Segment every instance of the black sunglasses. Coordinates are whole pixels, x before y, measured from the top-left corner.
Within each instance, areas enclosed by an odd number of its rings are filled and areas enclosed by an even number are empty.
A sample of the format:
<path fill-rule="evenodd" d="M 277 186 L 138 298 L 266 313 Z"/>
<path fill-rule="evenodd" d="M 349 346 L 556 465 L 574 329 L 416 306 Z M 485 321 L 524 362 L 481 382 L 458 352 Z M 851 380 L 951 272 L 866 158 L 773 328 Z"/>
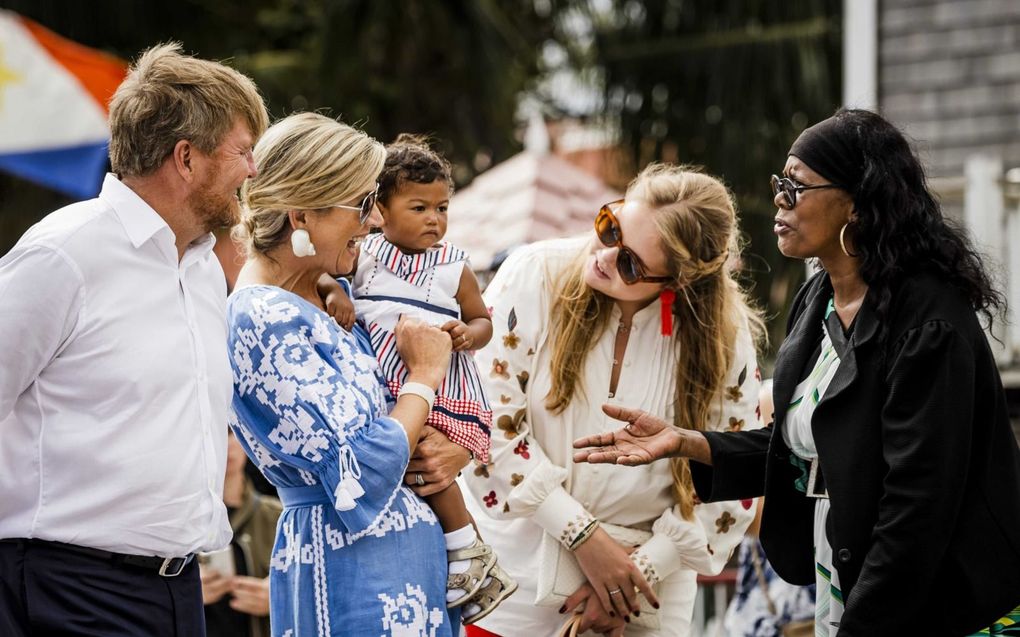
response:
<path fill-rule="evenodd" d="M 618 200 L 602 206 L 595 220 L 595 229 L 600 242 L 605 246 L 610 248 L 617 247 L 618 251 L 616 266 L 621 278 L 625 284 L 630 285 L 640 282 L 670 282 L 674 278 L 666 276 L 647 276 L 645 266 L 638 256 L 630 249 L 623 245 L 622 230 L 612 208 L 623 205 L 624 200 Z"/>
<path fill-rule="evenodd" d="M 333 204 L 328 208 L 338 208 L 359 211 L 359 221 L 360 225 L 364 225 L 368 220 L 377 202 L 379 187 L 378 182 L 374 189 L 367 194 L 361 202 L 360 206 L 352 206 L 344 204 Z"/>
<path fill-rule="evenodd" d="M 799 183 L 788 177 L 780 177 L 774 174 L 770 176 L 770 180 L 773 196 L 782 193 L 784 200 L 790 209 L 795 207 L 798 193 L 807 190 L 833 188 L 840 188 L 835 184 L 805 185 Z"/>

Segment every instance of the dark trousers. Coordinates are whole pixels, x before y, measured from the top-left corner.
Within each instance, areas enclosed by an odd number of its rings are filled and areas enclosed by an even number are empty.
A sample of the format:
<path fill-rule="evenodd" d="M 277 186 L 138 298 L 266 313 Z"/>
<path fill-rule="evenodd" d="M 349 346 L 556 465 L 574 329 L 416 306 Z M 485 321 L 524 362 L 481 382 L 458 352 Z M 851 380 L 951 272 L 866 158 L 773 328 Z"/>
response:
<path fill-rule="evenodd" d="M 157 572 L 71 551 L 51 544 L 19 540 L 0 540 L 0 635 L 6 637 L 67 636 L 124 637 L 204 637 L 205 629 L 201 587 L 196 560 L 192 560 L 176 578 L 161 577 Z"/>

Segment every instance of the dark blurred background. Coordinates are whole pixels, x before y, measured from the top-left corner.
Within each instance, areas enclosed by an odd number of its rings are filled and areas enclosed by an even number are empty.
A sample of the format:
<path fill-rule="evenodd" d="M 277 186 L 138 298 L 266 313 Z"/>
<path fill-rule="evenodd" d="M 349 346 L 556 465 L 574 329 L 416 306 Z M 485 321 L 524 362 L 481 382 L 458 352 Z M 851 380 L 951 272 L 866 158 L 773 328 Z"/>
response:
<path fill-rule="evenodd" d="M 563 120 L 605 132 L 610 146 L 593 168 L 611 186 L 621 191 L 635 172 L 653 159 L 698 164 L 724 178 L 737 194 L 748 245 L 743 264 L 761 304 L 778 318 L 803 274 L 802 264 L 781 259 L 775 249 L 768 175 L 781 169 L 790 143 L 805 126 L 830 114 L 841 103 L 841 4 L 840 0 L 734 1 L 404 0 L 181 0 L 176 2 L 3 0 L 0 4 L 68 38 L 131 61 L 141 49 L 170 39 L 182 42 L 186 50 L 204 58 L 226 60 L 255 79 L 265 95 L 273 118 L 303 110 L 321 110 L 356 124 L 384 142 L 405 131 L 429 133 L 454 164 L 459 187 L 469 184 L 476 174 L 520 152 L 528 113 L 539 112 L 552 129 Z M 69 199 L 43 188 L 0 173 L 0 254 L 6 252 L 28 226 Z"/>

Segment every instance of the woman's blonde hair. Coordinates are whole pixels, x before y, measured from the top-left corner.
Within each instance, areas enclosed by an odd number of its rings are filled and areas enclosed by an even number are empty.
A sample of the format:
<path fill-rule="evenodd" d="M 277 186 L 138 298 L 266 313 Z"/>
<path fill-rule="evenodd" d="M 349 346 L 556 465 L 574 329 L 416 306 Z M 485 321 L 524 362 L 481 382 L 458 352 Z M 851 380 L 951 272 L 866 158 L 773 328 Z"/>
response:
<path fill-rule="evenodd" d="M 673 424 L 680 428 L 703 430 L 710 419 L 713 403 L 722 401 L 725 376 L 733 362 L 738 331 L 747 324 L 756 343 L 765 336 L 764 325 L 759 312 L 752 307 L 727 266 L 728 259 L 739 251 L 737 221 L 732 195 L 723 183 L 693 167 L 652 163 L 629 184 L 626 199 L 643 201 L 653 210 L 671 278 L 675 276 L 676 300 L 673 304 L 676 377 Z M 552 413 L 562 413 L 580 387 L 581 371 L 594 343 L 607 327 L 613 300 L 585 284 L 583 270 L 588 255 L 581 255 L 555 282 L 556 291 L 551 324 L 552 360 L 552 386 L 544 404 Z M 687 460 L 671 460 L 675 496 L 685 518 L 693 515 L 692 484 Z"/>
<path fill-rule="evenodd" d="M 286 117 L 269 128 L 254 149 L 254 159 L 259 175 L 247 181 L 242 191 L 243 210 L 241 223 L 233 231 L 234 239 L 243 244 L 249 253 L 265 254 L 289 238 L 288 210 L 319 211 L 366 194 L 363 190 L 366 183 L 374 182 L 382 169 L 386 153 L 383 145 L 363 132 L 328 117 L 314 113 L 302 113 Z"/>

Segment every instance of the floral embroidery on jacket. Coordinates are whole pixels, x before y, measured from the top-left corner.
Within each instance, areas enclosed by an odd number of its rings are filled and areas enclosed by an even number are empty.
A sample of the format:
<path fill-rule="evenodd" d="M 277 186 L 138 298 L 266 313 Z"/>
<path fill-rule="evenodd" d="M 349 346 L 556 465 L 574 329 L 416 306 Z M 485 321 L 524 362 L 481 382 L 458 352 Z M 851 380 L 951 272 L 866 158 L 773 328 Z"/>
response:
<path fill-rule="evenodd" d="M 651 585 L 658 583 L 661 579 L 656 571 L 654 566 L 648 556 L 639 549 L 631 553 L 631 558 L 634 563 L 641 572 L 647 582 Z"/>
<path fill-rule="evenodd" d="M 529 378 L 529 374 L 526 370 L 520 372 L 516 377 L 519 383 L 522 392 L 526 392 L 526 389 Z"/>
<path fill-rule="evenodd" d="M 495 491 L 490 491 L 487 495 L 483 497 L 484 502 L 488 508 L 494 507 L 497 503 L 498 505 L 498 500 Z"/>
<path fill-rule="evenodd" d="M 744 419 L 740 419 L 731 416 L 729 419 L 729 431 L 739 431 L 743 429 L 744 423 Z"/>
<path fill-rule="evenodd" d="M 524 477 L 522 474 L 512 473 L 510 481 L 511 486 L 517 486 L 523 481 Z"/>
<path fill-rule="evenodd" d="M 490 477 L 489 467 L 492 466 L 492 463 L 480 463 L 475 466 L 473 471 L 474 475 L 481 477 L 488 478 Z"/>
<path fill-rule="evenodd" d="M 499 417 L 497 421 L 497 427 L 504 432 L 507 439 L 514 439 L 520 432 L 520 426 L 524 420 L 526 410 L 522 408 L 517 411 L 513 417 L 505 414 Z"/>
<path fill-rule="evenodd" d="M 514 449 L 514 454 L 519 455 L 525 460 L 530 459 L 530 454 L 528 448 L 528 444 L 525 440 L 521 440 L 518 444 Z"/>
<path fill-rule="evenodd" d="M 588 525 L 592 523 L 594 519 L 591 515 L 585 514 L 575 516 L 572 520 L 568 522 L 566 526 L 561 533 L 560 542 L 566 546 L 570 546 L 573 542 Z"/>
<path fill-rule="evenodd" d="M 511 397 L 501 393 L 500 398 L 500 402 L 503 404 L 509 404 L 511 400 Z"/>
<path fill-rule="evenodd" d="M 729 511 L 724 511 L 722 515 L 715 522 L 718 533 L 727 533 L 732 525 L 736 522 L 736 519 L 731 515 Z"/>
<path fill-rule="evenodd" d="M 503 345 L 511 349 L 516 349 L 520 341 L 519 337 L 514 332 L 517 325 L 517 319 L 515 309 L 511 308 L 508 317 L 507 325 L 508 333 L 503 336 Z"/>
<path fill-rule="evenodd" d="M 492 369 L 489 375 L 494 378 L 499 377 L 507 380 L 511 377 L 508 371 L 508 362 L 504 360 L 494 359 Z"/>
<path fill-rule="evenodd" d="M 734 402 L 738 402 L 742 399 L 743 395 L 741 388 L 745 381 L 747 376 L 747 367 L 745 366 L 740 373 L 737 383 L 737 385 L 726 388 L 726 398 Z"/>

